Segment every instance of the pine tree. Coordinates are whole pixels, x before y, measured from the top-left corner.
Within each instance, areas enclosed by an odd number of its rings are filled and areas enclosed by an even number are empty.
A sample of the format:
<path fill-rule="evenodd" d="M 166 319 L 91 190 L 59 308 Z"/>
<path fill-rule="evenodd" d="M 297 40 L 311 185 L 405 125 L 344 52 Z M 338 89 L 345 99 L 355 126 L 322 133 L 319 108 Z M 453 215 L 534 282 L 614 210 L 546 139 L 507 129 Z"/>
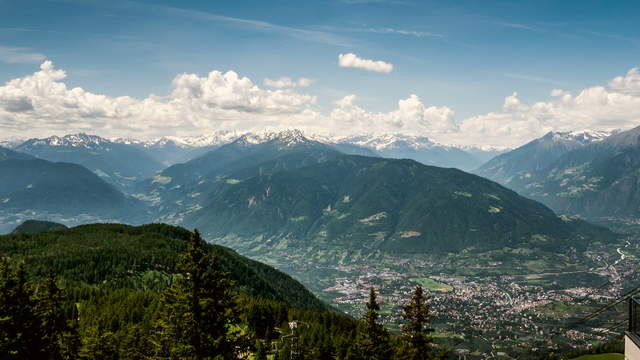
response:
<path fill-rule="evenodd" d="M 417 286 L 411 298 L 410 302 L 402 307 L 404 313 L 403 316 L 406 322 L 402 327 L 403 334 L 401 338 L 401 343 L 399 351 L 401 358 L 409 360 L 424 360 L 433 358 L 432 351 L 433 342 L 431 334 L 433 330 L 429 328 L 430 322 L 432 316 L 429 309 L 428 298 L 424 293 L 422 286 Z"/>
<path fill-rule="evenodd" d="M 49 270 L 47 277 L 43 285 L 38 288 L 36 310 L 41 322 L 40 328 L 41 334 L 43 358 L 54 360 L 63 360 L 63 342 L 65 339 L 65 334 L 69 329 L 64 311 L 62 308 L 63 294 L 56 284 L 56 278 L 53 270 Z M 67 352 L 66 356 L 74 356 Z"/>
<path fill-rule="evenodd" d="M 81 350 L 81 356 L 86 359 L 99 360 L 114 360 L 118 359 L 117 343 L 113 333 L 112 332 L 104 331 L 97 327 L 90 327 L 83 335 L 83 346 Z"/>
<path fill-rule="evenodd" d="M 34 359 L 39 358 L 39 351 L 42 347 L 39 322 L 35 309 L 35 304 L 31 287 L 27 284 L 24 264 L 20 264 L 14 269 L 7 258 L 0 258 L 0 359 Z"/>
<path fill-rule="evenodd" d="M 197 230 L 193 234 L 189 249 L 180 258 L 178 266 L 178 275 L 173 286 L 163 296 L 164 309 L 159 323 L 157 344 L 158 356 L 174 359 L 232 359 L 237 356 L 240 337 L 233 331 L 240 321 L 234 295 L 232 291 L 232 283 L 221 270 L 216 255 L 206 253 L 204 244 Z"/>
<path fill-rule="evenodd" d="M 369 299 L 366 305 L 366 311 L 363 317 L 364 324 L 358 334 L 357 340 L 357 345 L 358 351 L 363 360 L 385 360 L 389 359 L 391 355 L 390 350 L 390 337 L 388 332 L 379 319 L 379 315 L 380 307 L 377 301 L 375 290 L 371 287 L 369 295 Z"/>

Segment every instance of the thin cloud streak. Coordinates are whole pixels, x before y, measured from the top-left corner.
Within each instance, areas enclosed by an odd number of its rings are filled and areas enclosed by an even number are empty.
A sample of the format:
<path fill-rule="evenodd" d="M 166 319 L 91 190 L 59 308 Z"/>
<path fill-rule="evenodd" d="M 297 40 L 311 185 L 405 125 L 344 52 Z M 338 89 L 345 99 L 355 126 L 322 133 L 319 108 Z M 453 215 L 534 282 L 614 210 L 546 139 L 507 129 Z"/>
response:
<path fill-rule="evenodd" d="M 39 63 L 45 60 L 47 56 L 33 51 L 32 49 L 23 47 L 14 47 L 4 46 L 0 45 L 0 62 L 15 64 L 16 63 Z"/>
<path fill-rule="evenodd" d="M 516 73 L 504 73 L 503 76 L 513 79 L 530 81 L 533 82 L 544 83 L 563 86 L 567 85 L 568 84 L 562 82 L 551 79 L 546 78 L 533 75 L 524 74 Z"/>
<path fill-rule="evenodd" d="M 389 34 L 409 36 L 417 37 L 422 38 L 426 37 L 439 38 L 445 38 L 446 36 L 442 34 L 422 31 L 390 28 L 342 28 L 346 31 L 359 32 L 371 33 L 382 34 Z"/>
<path fill-rule="evenodd" d="M 203 11 L 160 5 L 154 5 L 131 1 L 126 2 L 137 7 L 142 7 L 194 19 L 216 22 L 220 22 L 237 25 L 255 30 L 286 35 L 298 39 L 343 47 L 353 47 L 354 45 L 348 39 L 331 33 L 285 26 L 271 23 L 265 21 L 232 17 Z"/>

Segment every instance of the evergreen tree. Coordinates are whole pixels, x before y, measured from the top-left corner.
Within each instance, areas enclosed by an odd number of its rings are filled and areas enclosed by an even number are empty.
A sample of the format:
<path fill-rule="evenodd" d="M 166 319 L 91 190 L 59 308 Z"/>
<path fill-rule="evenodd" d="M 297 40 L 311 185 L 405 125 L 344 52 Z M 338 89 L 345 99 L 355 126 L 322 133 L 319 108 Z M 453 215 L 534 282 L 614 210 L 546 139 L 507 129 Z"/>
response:
<path fill-rule="evenodd" d="M 41 324 L 40 328 L 41 332 L 42 348 L 43 358 L 54 360 L 63 360 L 63 342 L 65 339 L 65 334 L 69 329 L 64 311 L 62 307 L 63 298 L 63 294 L 56 284 L 56 278 L 52 269 L 50 269 L 43 285 L 38 288 L 36 311 L 40 318 Z M 74 356 L 69 352 L 67 347 L 66 356 Z"/>
<path fill-rule="evenodd" d="M 400 358 L 410 360 L 425 360 L 433 357 L 431 350 L 433 342 L 430 332 L 434 331 L 429 328 L 431 316 L 428 301 L 428 297 L 425 295 L 421 286 L 417 286 L 411 298 L 410 302 L 402 307 L 404 313 L 403 316 L 406 322 L 402 327 L 403 334 L 401 338 L 401 343 L 399 351 Z"/>
<path fill-rule="evenodd" d="M 233 331 L 240 321 L 232 288 L 232 283 L 221 270 L 216 256 L 205 252 L 204 244 L 197 229 L 192 236 L 190 247 L 181 255 L 177 269 L 179 273 L 176 278 L 175 283 L 163 296 L 164 309 L 160 320 L 157 344 L 159 356 L 174 359 L 234 359 L 237 355 L 241 337 Z"/>
<path fill-rule="evenodd" d="M 40 323 L 36 313 L 32 288 L 27 284 L 24 264 L 20 264 L 14 269 L 7 258 L 0 258 L 0 359 L 39 359 L 39 350 L 42 346 L 39 328 Z"/>
<path fill-rule="evenodd" d="M 67 360 L 75 360 L 80 359 L 80 350 L 82 346 L 82 340 L 78 332 L 78 327 L 77 320 L 74 319 L 69 325 L 67 331 L 63 334 L 63 338 L 61 351 L 62 359 Z"/>
<path fill-rule="evenodd" d="M 83 346 L 81 352 L 81 356 L 86 359 L 99 360 L 114 360 L 118 359 L 117 343 L 113 333 L 112 332 L 104 331 L 96 327 L 91 327 L 83 336 Z"/>
<path fill-rule="evenodd" d="M 389 333 L 379 320 L 379 316 L 380 307 L 377 301 L 375 290 L 371 287 L 369 295 L 369 299 L 366 305 L 366 311 L 363 317 L 363 324 L 358 334 L 357 341 L 357 345 L 358 351 L 363 360 L 389 360 L 391 355 L 390 340 Z"/>

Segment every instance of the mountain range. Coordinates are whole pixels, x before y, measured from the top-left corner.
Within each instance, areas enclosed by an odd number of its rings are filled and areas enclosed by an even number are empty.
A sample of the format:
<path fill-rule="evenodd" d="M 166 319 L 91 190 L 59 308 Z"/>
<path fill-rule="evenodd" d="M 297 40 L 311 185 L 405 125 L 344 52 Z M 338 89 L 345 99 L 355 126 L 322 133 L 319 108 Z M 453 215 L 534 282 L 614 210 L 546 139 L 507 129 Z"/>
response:
<path fill-rule="evenodd" d="M 71 222 L 73 217 L 86 216 L 103 219 L 127 219 L 133 222 L 140 221 L 145 217 L 145 211 L 141 202 L 122 193 L 92 172 L 80 165 L 70 163 L 46 161 L 32 156 L 0 147 L 0 215 L 24 213 L 50 215 L 66 218 Z M 8 230 L 2 223 L 2 232 Z"/>
<path fill-rule="evenodd" d="M 571 151 L 593 143 L 600 142 L 612 133 L 601 131 L 576 131 L 574 132 L 550 132 L 545 135 L 511 151 L 499 155 L 490 160 L 474 171 L 474 173 L 508 186 L 529 177 L 532 173 L 538 171 L 547 167 L 563 155 Z"/>
<path fill-rule="evenodd" d="M 16 146 L 14 150 L 45 160 L 56 162 L 65 162 L 79 164 L 90 170 L 107 182 L 125 192 L 138 181 L 152 176 L 163 168 L 163 165 L 144 152 L 134 147 L 110 141 L 101 137 L 81 133 L 69 135 L 62 137 L 54 136 L 43 139 L 30 139 Z"/>
<path fill-rule="evenodd" d="M 243 136 L 251 142 L 268 142 L 280 132 L 268 131 L 260 133 L 241 133 L 230 131 L 219 131 L 206 135 L 181 137 L 177 136 L 169 136 L 148 140 L 125 138 L 106 139 L 94 135 L 74 134 L 22 141 L 15 139 L 1 143 L 1 145 L 51 161 L 64 161 L 78 163 L 101 175 L 109 182 L 126 191 L 130 190 L 132 184 L 174 164 L 183 163 L 196 158 L 221 146 L 232 142 Z M 330 146 L 343 153 L 357 155 L 412 159 L 428 165 L 458 168 L 467 171 L 472 170 L 491 158 L 509 149 L 453 146 L 440 144 L 426 137 L 397 134 L 364 135 L 358 136 L 331 136 L 311 134 L 304 134 L 308 138 Z M 116 159 L 124 157 L 130 159 L 126 164 L 122 164 Z"/>
<path fill-rule="evenodd" d="M 486 179 L 457 170 L 427 166 L 411 160 L 383 159 L 349 155 L 340 156 L 309 166 L 259 174 L 234 182 L 227 182 L 214 189 L 198 209 L 185 216 L 184 225 L 200 228 L 210 238 L 244 248 L 255 247 L 263 251 L 275 248 L 305 249 L 311 252 L 342 249 L 364 253 L 382 252 L 393 253 L 456 252 L 465 249 L 483 250 L 526 244 L 530 246 L 560 248 L 567 246 L 581 247 L 591 241 L 607 239 L 608 232 L 579 220 L 559 217 L 546 207 Z"/>
<path fill-rule="evenodd" d="M 275 133 L 244 134 L 225 144 L 213 145 L 216 141 L 225 142 L 236 134 L 198 140 L 213 149 L 186 162 L 172 165 L 157 173 L 151 169 L 160 167 L 159 162 L 150 161 L 145 171 L 133 164 L 150 159 L 151 146 L 124 140 L 114 141 L 83 134 L 29 140 L 15 148 L 29 152 L 32 156 L 7 149 L 0 150 L 0 155 L 8 159 L 0 163 L 6 170 L 0 178 L 4 183 L 0 211 L 20 211 L 25 209 L 72 214 L 90 213 L 111 218 L 145 219 L 201 228 L 209 237 L 221 239 L 242 238 L 245 245 L 251 240 L 257 246 L 269 240 L 272 245 L 284 242 L 294 248 L 319 248 L 336 247 L 367 252 L 401 252 L 458 251 L 464 249 L 489 249 L 502 246 L 533 242 L 540 246 L 562 246 L 609 235 L 601 229 L 574 219 L 558 217 L 549 209 L 491 181 L 456 169 L 430 166 L 411 160 L 396 159 L 404 148 L 433 150 L 464 158 L 462 149 L 446 150 L 426 138 L 389 136 L 376 139 L 365 137 L 333 142 L 323 138 L 308 138 L 298 129 Z M 520 174 L 518 178 L 526 178 L 531 171 L 544 167 L 551 157 L 561 158 L 578 148 L 587 148 L 589 143 L 604 142 L 596 135 L 589 133 L 554 133 L 494 159 L 479 169 L 509 186 L 518 183 L 506 174 Z M 119 183 L 120 190 L 104 182 L 124 173 L 122 162 L 139 172 L 127 183 Z M 32 155 L 53 158 L 72 158 L 78 163 L 101 159 L 100 165 L 93 164 L 94 173 L 77 164 L 57 163 L 36 158 Z M 385 158 L 350 154 L 368 151 L 385 154 Z M 114 163 L 108 169 L 114 176 L 97 176 L 108 163 Z M 351 148 L 339 152 L 340 144 Z M 133 182 L 146 174 L 148 179 Z M 556 209 L 555 203 L 542 200 Z M 536 194 L 523 192 L 535 198 Z"/>
<path fill-rule="evenodd" d="M 640 214 L 640 196 L 637 185 L 640 180 L 640 127 L 609 135 L 605 133 L 561 134 L 549 134 L 522 147 L 497 157 L 478 169 L 477 173 L 500 182 L 526 196 L 546 204 L 557 212 L 588 217 L 623 218 L 637 218 Z"/>

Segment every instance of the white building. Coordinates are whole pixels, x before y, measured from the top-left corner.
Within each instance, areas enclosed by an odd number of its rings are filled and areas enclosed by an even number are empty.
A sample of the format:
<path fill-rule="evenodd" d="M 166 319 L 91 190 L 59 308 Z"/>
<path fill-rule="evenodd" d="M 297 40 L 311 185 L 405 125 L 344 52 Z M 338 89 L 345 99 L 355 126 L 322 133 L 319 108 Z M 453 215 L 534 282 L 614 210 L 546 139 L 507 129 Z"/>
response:
<path fill-rule="evenodd" d="M 625 335 L 625 360 L 640 360 L 640 299 L 633 297 L 631 297 L 629 301 L 629 328 Z"/>

